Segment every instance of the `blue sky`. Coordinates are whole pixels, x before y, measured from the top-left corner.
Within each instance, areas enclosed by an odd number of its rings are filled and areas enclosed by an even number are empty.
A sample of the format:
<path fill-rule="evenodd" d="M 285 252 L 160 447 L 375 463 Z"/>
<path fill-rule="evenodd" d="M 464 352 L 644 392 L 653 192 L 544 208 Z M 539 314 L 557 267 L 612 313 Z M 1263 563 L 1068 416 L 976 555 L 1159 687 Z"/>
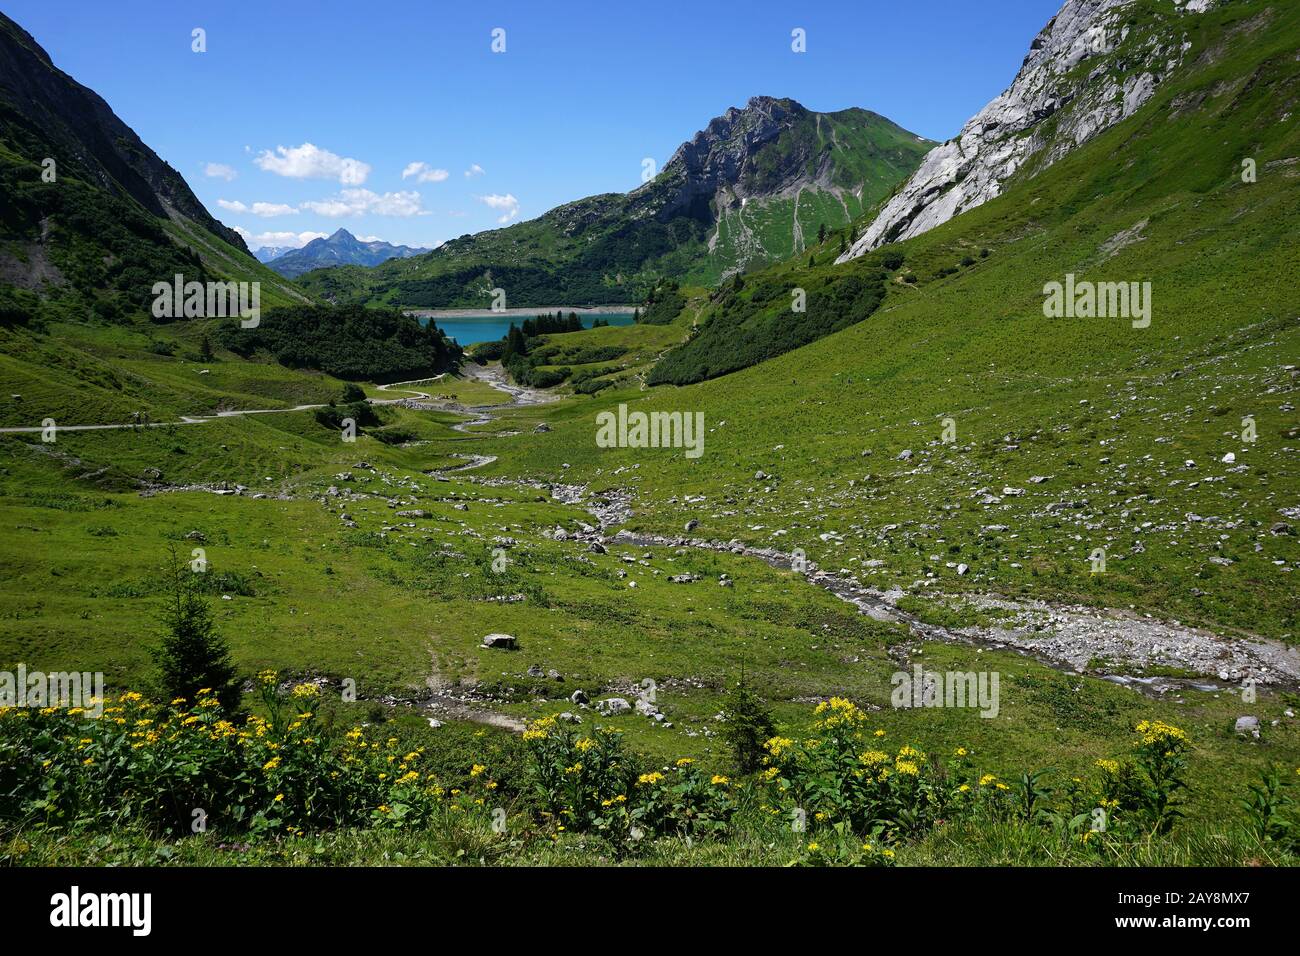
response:
<path fill-rule="evenodd" d="M 183 0 L 4 0 L 3 10 L 36 37 L 60 68 L 99 93 L 144 140 L 182 173 L 215 216 L 245 231 L 251 245 L 292 244 L 342 226 L 359 236 L 422 246 L 541 214 L 553 206 L 590 194 L 636 188 L 647 156 L 662 166 L 679 144 L 724 110 L 755 95 L 790 96 L 816 111 L 867 107 L 924 136 L 944 140 L 1011 81 L 1033 37 L 1056 11 L 1061 0 L 942 0 L 802 2 L 550 2 L 492 3 L 380 0 L 371 3 L 283 0 L 190 3 Z M 807 53 L 791 52 L 791 30 L 806 30 Z M 206 53 L 191 51 L 193 28 L 206 30 Z M 505 53 L 492 53 L 492 30 L 505 29 Z"/>

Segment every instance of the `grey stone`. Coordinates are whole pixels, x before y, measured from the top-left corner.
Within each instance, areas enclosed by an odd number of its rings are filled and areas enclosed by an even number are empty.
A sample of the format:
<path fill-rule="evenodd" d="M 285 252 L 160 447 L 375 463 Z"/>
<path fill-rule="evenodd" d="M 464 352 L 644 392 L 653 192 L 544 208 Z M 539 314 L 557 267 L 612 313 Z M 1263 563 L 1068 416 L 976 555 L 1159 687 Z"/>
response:
<path fill-rule="evenodd" d="M 1138 110 L 1154 94 L 1167 75 L 1175 71 L 1192 45 L 1171 37 L 1169 43 L 1130 44 L 1122 55 L 1115 51 L 1128 31 L 1116 13 L 1131 0 L 1069 0 L 1036 36 L 1013 83 L 969 120 L 956 137 L 931 150 L 911 177 L 898 188 L 860 238 L 836 260 L 843 263 L 886 244 L 919 235 L 1000 195 L 1007 180 L 1025 167 L 1041 171 Z M 1209 4 L 1196 0 L 1180 9 L 1180 17 L 1203 11 Z M 1102 254 L 1113 254 L 1114 244 Z"/>

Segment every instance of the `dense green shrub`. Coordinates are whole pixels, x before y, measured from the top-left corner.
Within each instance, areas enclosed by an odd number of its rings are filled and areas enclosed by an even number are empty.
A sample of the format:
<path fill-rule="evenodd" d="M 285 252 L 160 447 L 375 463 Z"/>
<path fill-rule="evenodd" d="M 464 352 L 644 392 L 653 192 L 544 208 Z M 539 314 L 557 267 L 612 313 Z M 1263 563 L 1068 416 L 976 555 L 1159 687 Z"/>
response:
<path fill-rule="evenodd" d="M 606 388 L 610 387 L 614 384 L 613 380 L 606 378 L 602 379 L 588 379 L 574 386 L 574 391 L 580 394 L 595 394 Z"/>
<path fill-rule="evenodd" d="M 765 743 L 775 735 L 775 728 L 771 713 L 763 701 L 742 679 L 732 689 L 724 704 L 725 721 L 722 735 L 730 747 L 737 770 L 741 775 L 749 775 L 761 769 L 766 757 Z"/>
<path fill-rule="evenodd" d="M 466 354 L 469 359 L 480 365 L 484 365 L 490 361 L 502 359 L 507 343 L 503 340 L 480 343 L 470 347 Z"/>
<path fill-rule="evenodd" d="M 682 758 L 662 770 L 646 769 L 635 756 L 625 751 L 621 732 L 598 727 L 586 736 L 552 716 L 533 722 L 523 734 L 532 752 L 531 777 L 533 790 L 545 815 L 561 828 L 600 834 L 618 850 L 629 850 L 646 837 L 668 834 L 699 836 L 724 834 L 735 809 L 730 782 L 725 776 L 707 774 L 697 768 L 692 758 Z"/>
<path fill-rule="evenodd" d="M 374 407 L 367 400 L 342 406 L 331 404 L 315 410 L 314 417 L 319 424 L 330 429 L 338 430 L 342 428 L 344 419 L 351 419 L 357 427 L 373 427 L 381 424 L 381 420 Z"/>
<path fill-rule="evenodd" d="M 667 282 L 651 290 L 637 320 L 638 324 L 657 325 L 671 324 L 680 314 L 686 303 L 686 297 L 680 292 L 676 282 Z"/>
<path fill-rule="evenodd" d="M 216 333 L 223 346 L 245 357 L 264 350 L 286 367 L 319 370 L 343 379 L 387 382 L 431 376 L 456 366 L 462 356 L 459 348 L 431 323 L 425 326 L 399 310 L 368 309 L 360 306 L 313 306 L 305 305 L 268 310 L 256 328 L 245 329 L 236 324 L 223 325 Z"/>
<path fill-rule="evenodd" d="M 372 437 L 386 444 L 397 445 L 417 440 L 418 436 L 413 430 L 399 426 L 386 428 L 367 433 Z"/>
<path fill-rule="evenodd" d="M 566 353 L 565 347 L 557 345 L 541 345 L 543 336 L 583 330 L 582 322 L 575 312 L 566 316 L 557 312 L 525 320 L 521 326 L 511 325 L 502 342 L 500 354 L 502 365 L 516 383 L 537 388 L 553 387 L 566 381 L 572 371 L 570 367 L 540 368 L 557 364 Z"/>
<path fill-rule="evenodd" d="M 785 280 L 763 275 L 747 284 L 734 283 L 721 292 L 701 330 L 686 343 L 667 353 L 656 365 L 649 375 L 649 384 L 689 384 L 745 368 L 800 347 L 869 317 L 879 306 L 885 296 L 885 274 L 872 266 L 856 266 L 853 270 L 806 277 L 806 312 L 798 313 L 791 310 L 792 288 Z"/>
<path fill-rule="evenodd" d="M 0 282 L 0 327 L 9 326 L 30 325 L 37 321 L 40 314 L 40 300 L 36 295 L 26 290 L 17 288 L 7 283 Z"/>
<path fill-rule="evenodd" d="M 422 767 L 422 749 L 403 752 L 396 737 L 371 741 L 360 727 L 338 736 L 317 714 L 320 689 L 303 683 L 282 694 L 273 672 L 263 672 L 256 681 L 266 715 L 235 722 L 209 690 L 201 689 L 192 697 L 157 706 L 133 691 L 107 702 L 101 717 L 90 719 L 80 710 L 0 708 L 0 791 L 7 795 L 0 808 L 5 817 L 64 826 L 102 826 L 137 820 L 165 833 L 190 834 L 199 812 L 205 829 L 223 833 L 288 834 L 346 826 L 387 828 L 427 825 L 454 815 L 489 813 L 484 798 L 497 788 L 480 764 L 470 770 L 471 789 L 450 792 Z"/>
<path fill-rule="evenodd" d="M 201 584 L 205 576 L 177 562 L 175 554 L 166 570 L 168 591 L 162 612 L 164 631 L 160 642 L 150 650 L 159 672 L 159 684 L 166 697 L 192 699 L 203 689 L 229 711 L 238 705 L 240 694 L 228 645 L 218 632 L 208 602 L 201 595 Z"/>

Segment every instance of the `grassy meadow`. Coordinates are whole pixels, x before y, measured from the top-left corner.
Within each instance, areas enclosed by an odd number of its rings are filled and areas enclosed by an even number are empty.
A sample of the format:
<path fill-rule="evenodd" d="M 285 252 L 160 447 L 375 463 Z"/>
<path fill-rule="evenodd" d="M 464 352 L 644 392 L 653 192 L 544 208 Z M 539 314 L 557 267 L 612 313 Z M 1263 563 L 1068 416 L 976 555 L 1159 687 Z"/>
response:
<path fill-rule="evenodd" d="M 1161 694 L 974 641 L 950 641 L 860 612 L 801 574 L 734 551 L 618 542 L 615 530 L 776 548 L 895 596 L 921 619 L 959 627 L 962 597 L 1001 596 L 1112 611 L 1300 649 L 1300 334 L 1297 220 L 1300 8 L 1243 2 L 1201 16 L 1189 30 L 1195 67 L 1171 77 L 1144 108 L 1047 169 L 1012 180 L 1000 197 L 898 247 L 880 304 L 866 320 L 742 370 L 687 386 L 647 385 L 654 363 L 729 315 L 756 331 L 795 321 L 789 292 L 880 270 L 880 256 L 834 266 L 841 236 L 719 288 L 689 287 L 676 320 L 545 336 L 539 344 L 570 377 L 539 404 L 515 403 L 476 366 L 389 387 L 359 382 L 373 404 L 376 420 L 351 443 L 307 406 L 342 402 L 345 381 L 221 349 L 210 323 L 63 321 L 0 330 L 0 428 L 133 423 L 139 428 L 0 434 L 0 666 L 104 672 L 115 709 L 86 739 L 71 715 L 0 713 L 1 794 L 0 860 L 7 864 L 978 865 L 1296 865 L 1300 823 L 1291 787 L 1300 784 L 1300 686 L 1262 684 L 1251 699 L 1237 683 L 1199 672 Z M 201 591 L 247 693 L 239 722 L 221 723 L 202 700 L 161 699 L 152 656 L 168 591 L 162 567 L 202 549 Z M 1151 283 L 1152 320 L 1044 317 L 1044 283 L 1078 279 Z M 598 447 L 595 416 L 619 408 L 704 414 L 704 450 Z M 998 672 L 999 709 L 893 707 L 891 678 L 917 664 L 937 672 Z M 760 768 L 743 768 L 729 736 L 741 680 L 771 713 Z M 599 699 L 639 700 L 653 686 L 652 712 L 599 713 Z M 600 502 L 627 509 L 595 544 Z M 191 805 L 214 809 L 209 832 L 185 830 Z M 136 796 L 166 791 L 178 802 L 131 811 Z M 513 651 L 483 645 L 496 632 L 516 637 Z M 1257 717 L 1259 736 L 1235 730 L 1242 715 Z M 1242 181 L 1242 159 L 1256 160 L 1257 180 Z M 1267 31 L 1242 27 L 1267 7 Z M 1115 825 L 1090 828 L 1098 804 Z"/>

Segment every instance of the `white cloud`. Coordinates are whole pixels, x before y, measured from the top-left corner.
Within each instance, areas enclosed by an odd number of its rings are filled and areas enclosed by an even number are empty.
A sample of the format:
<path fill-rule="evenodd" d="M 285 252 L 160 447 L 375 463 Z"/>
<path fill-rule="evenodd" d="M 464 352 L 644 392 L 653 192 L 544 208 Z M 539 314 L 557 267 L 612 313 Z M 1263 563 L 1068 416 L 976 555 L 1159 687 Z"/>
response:
<path fill-rule="evenodd" d="M 212 178 L 219 178 L 229 182 L 236 178 L 238 174 L 233 168 L 227 165 L 218 163 L 207 163 L 204 171 L 206 176 Z"/>
<path fill-rule="evenodd" d="M 504 224 L 514 219 L 519 213 L 519 201 L 511 194 L 500 195 L 496 194 L 476 197 L 482 202 L 491 208 L 502 213 L 498 218 L 496 222 Z"/>
<path fill-rule="evenodd" d="M 464 177 L 471 178 L 483 175 L 486 171 L 478 164 L 474 162 L 464 173 Z"/>
<path fill-rule="evenodd" d="M 266 232 L 258 234 L 254 234 L 236 225 L 235 231 L 244 238 L 251 250 L 267 246 L 299 248 L 316 238 L 327 238 L 327 233 L 307 231 L 298 233 L 290 232 Z"/>
<path fill-rule="evenodd" d="M 415 176 L 417 182 L 423 183 L 428 182 L 443 182 L 449 177 L 449 173 L 446 169 L 433 168 L 423 162 L 412 162 L 405 167 L 401 175 L 402 180 Z"/>
<path fill-rule="evenodd" d="M 286 204 L 261 202 L 254 202 L 251 208 L 252 213 L 260 217 L 271 217 L 285 215 L 298 214 L 299 210 Z"/>
<path fill-rule="evenodd" d="M 356 186 L 365 182 L 371 170 L 369 165 L 356 159 L 342 157 L 309 143 L 296 147 L 277 146 L 276 151 L 264 150 L 253 160 L 259 168 L 286 177 L 298 179 L 314 178 L 323 179 L 335 179 L 343 185 Z"/>
<path fill-rule="evenodd" d="M 408 217 L 429 214 L 422 207 L 420 194 L 415 191 L 402 191 L 379 194 L 367 189 L 344 189 L 336 196 L 325 200 L 302 202 L 302 207 L 323 216 L 334 217 L 368 214 L 402 217 Z"/>
<path fill-rule="evenodd" d="M 284 215 L 297 214 L 300 210 L 286 204 L 259 202 L 254 202 L 251 207 L 240 201 L 230 201 L 223 199 L 218 199 L 217 204 L 222 208 L 235 213 L 251 213 L 257 216 L 266 218 Z"/>

